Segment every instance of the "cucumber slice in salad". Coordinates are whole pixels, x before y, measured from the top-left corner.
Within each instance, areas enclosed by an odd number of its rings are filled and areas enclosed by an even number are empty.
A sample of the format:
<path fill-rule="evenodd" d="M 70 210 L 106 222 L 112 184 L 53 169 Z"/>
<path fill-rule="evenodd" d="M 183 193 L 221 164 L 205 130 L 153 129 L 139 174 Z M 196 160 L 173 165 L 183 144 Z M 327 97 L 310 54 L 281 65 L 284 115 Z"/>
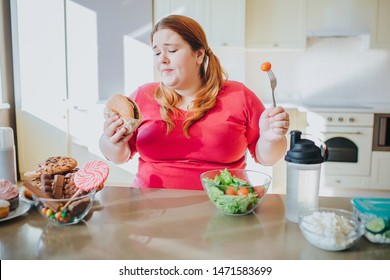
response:
<path fill-rule="evenodd" d="M 365 228 L 370 232 L 375 234 L 380 233 L 385 230 L 386 226 L 386 221 L 382 218 L 375 218 L 366 223 Z"/>

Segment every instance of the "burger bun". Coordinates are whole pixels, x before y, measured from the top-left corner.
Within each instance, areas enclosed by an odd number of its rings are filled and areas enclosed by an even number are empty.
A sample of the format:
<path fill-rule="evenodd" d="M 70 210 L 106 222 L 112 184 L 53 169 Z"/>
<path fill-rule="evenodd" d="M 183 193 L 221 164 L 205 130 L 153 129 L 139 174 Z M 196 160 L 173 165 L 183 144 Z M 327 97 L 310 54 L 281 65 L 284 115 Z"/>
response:
<path fill-rule="evenodd" d="M 107 100 L 104 112 L 104 115 L 106 119 L 114 115 L 118 115 L 123 121 L 122 127 L 126 128 L 125 136 L 131 133 L 138 127 L 142 120 L 139 108 L 137 104 L 132 100 L 121 94 L 114 94 Z"/>

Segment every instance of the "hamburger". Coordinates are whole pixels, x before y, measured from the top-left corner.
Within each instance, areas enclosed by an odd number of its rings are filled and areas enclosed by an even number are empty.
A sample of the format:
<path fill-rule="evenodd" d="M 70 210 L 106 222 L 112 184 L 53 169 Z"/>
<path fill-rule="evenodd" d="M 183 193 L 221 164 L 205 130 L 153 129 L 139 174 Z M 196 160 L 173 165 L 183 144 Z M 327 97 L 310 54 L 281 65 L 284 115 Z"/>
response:
<path fill-rule="evenodd" d="M 121 127 L 126 127 L 126 133 L 123 135 L 127 135 L 133 132 L 138 126 L 141 122 L 142 119 L 138 105 L 134 101 L 123 95 L 119 94 L 114 94 L 107 100 L 106 105 L 104 112 L 104 115 L 106 119 L 116 114 L 123 120 L 123 124 Z"/>

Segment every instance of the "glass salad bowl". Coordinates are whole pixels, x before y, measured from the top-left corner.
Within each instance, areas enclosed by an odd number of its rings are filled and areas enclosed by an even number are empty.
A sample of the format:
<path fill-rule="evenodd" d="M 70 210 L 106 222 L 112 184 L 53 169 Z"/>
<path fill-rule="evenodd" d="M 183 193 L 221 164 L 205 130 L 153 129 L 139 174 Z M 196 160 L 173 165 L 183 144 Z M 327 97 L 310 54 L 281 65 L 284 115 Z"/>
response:
<path fill-rule="evenodd" d="M 306 240 L 315 246 L 324 250 L 333 251 L 339 251 L 348 249 L 355 245 L 364 232 L 361 223 L 355 218 L 353 213 L 342 209 L 324 208 L 315 208 L 311 209 L 307 209 L 301 212 L 299 219 L 299 227 Z"/>
<path fill-rule="evenodd" d="M 251 213 L 260 203 L 267 192 L 272 180 L 270 176 L 262 172 L 242 169 L 222 169 L 217 170 L 212 170 L 202 173 L 200 177 L 203 186 L 209 198 L 222 213 L 230 215 L 245 215 Z"/>
<path fill-rule="evenodd" d="M 70 198 L 57 199 L 49 198 L 36 197 L 34 194 L 33 199 L 36 206 L 41 215 L 50 223 L 58 226 L 62 226 L 76 224 L 78 223 L 88 214 L 94 203 L 96 190 L 93 190 L 87 194 Z"/>

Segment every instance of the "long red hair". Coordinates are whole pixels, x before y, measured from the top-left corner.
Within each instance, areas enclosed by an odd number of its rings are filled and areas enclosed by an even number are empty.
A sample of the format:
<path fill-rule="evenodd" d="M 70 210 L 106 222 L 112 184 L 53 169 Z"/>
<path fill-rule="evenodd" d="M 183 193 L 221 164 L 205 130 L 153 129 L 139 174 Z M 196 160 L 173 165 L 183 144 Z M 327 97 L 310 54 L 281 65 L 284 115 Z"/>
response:
<path fill-rule="evenodd" d="M 150 35 L 151 44 L 153 45 L 153 35 L 158 31 L 162 29 L 169 29 L 175 32 L 186 41 L 194 52 L 204 48 L 205 52 L 205 57 L 199 71 L 199 76 L 202 84 L 202 88 L 196 95 L 188 112 L 183 125 L 183 133 L 189 138 L 189 129 L 191 125 L 203 117 L 209 110 L 215 106 L 218 93 L 226 80 L 227 76 L 220 63 L 218 57 L 213 54 L 208 45 L 206 35 L 202 27 L 194 20 L 188 17 L 180 15 L 170 15 L 159 21 L 155 26 Z M 157 101 L 161 106 L 160 111 L 162 118 L 167 125 L 167 135 L 174 129 L 174 123 L 169 115 L 178 113 L 176 106 L 181 103 L 182 97 L 173 90 L 161 83 L 155 93 L 155 97 Z"/>

